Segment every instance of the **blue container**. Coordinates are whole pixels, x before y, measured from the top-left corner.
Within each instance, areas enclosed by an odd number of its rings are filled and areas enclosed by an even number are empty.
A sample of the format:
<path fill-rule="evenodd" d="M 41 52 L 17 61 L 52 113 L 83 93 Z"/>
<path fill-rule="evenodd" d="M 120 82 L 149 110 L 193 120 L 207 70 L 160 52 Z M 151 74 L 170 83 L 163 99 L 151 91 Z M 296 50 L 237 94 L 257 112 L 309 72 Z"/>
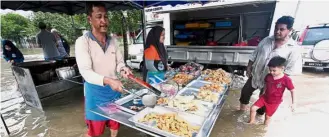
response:
<path fill-rule="evenodd" d="M 178 29 L 185 29 L 185 25 L 175 25 L 175 28 Z"/>
<path fill-rule="evenodd" d="M 175 36 L 177 38 L 184 39 L 188 38 L 188 35 L 183 34 L 179 34 Z"/>
<path fill-rule="evenodd" d="M 218 27 L 231 27 L 232 26 L 232 22 L 228 21 L 224 21 L 220 22 L 216 22 L 215 26 Z"/>
<path fill-rule="evenodd" d="M 154 72 L 148 72 L 147 75 L 147 83 L 152 84 L 154 84 L 162 82 L 163 79 L 164 81 L 165 77 L 165 72 L 161 71 L 158 71 Z"/>

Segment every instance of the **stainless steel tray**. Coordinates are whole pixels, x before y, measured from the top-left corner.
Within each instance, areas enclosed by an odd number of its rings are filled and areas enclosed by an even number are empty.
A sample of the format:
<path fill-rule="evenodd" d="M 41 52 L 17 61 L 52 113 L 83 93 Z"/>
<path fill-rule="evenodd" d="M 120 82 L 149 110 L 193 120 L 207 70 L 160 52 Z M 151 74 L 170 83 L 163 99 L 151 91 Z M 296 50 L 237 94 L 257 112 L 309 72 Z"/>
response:
<path fill-rule="evenodd" d="M 196 115 L 203 117 L 205 117 L 209 116 L 212 111 L 215 107 L 214 103 L 207 102 L 200 100 L 197 99 L 193 96 L 192 95 L 193 99 L 194 100 L 198 101 L 197 104 L 200 105 L 204 106 L 206 110 L 202 112 L 205 112 L 203 113 L 198 113 L 198 111 L 183 111 L 185 110 L 177 107 L 173 107 L 169 106 L 169 102 L 168 104 L 160 105 L 165 107 L 167 108 L 174 109 L 174 110 L 188 113 Z M 176 98 L 172 98 L 175 99 L 179 96 L 174 97 Z"/>
<path fill-rule="evenodd" d="M 207 84 L 211 84 L 211 82 L 204 81 L 200 80 L 193 80 L 193 81 L 189 83 L 186 87 L 199 89 L 203 86 Z"/>
<path fill-rule="evenodd" d="M 136 114 L 139 112 L 137 111 L 131 110 L 130 108 L 126 108 L 128 107 L 124 104 L 129 103 L 132 101 L 136 98 L 137 98 L 137 96 L 132 94 L 129 95 L 124 97 L 116 101 L 115 100 L 115 104 L 117 104 L 119 109 L 127 112 L 132 114 Z M 140 90 L 134 93 L 137 93 L 135 94 L 142 96 L 140 95 L 147 94 L 149 92 L 148 89 L 144 89 Z"/>
<path fill-rule="evenodd" d="M 129 118 L 129 121 L 133 122 L 136 126 L 161 135 L 168 137 L 180 137 L 170 132 L 169 132 L 161 130 L 158 128 L 145 123 L 139 122 L 140 119 L 144 118 L 146 114 L 153 113 L 163 114 L 168 113 L 175 113 L 182 118 L 187 121 L 191 124 L 196 126 L 200 126 L 200 129 L 202 129 L 204 124 L 203 124 L 205 120 L 204 118 L 199 116 L 190 114 L 183 112 L 178 112 L 172 109 L 167 108 L 159 106 L 155 106 L 154 108 L 146 108 L 135 115 L 133 117 Z M 195 133 L 193 137 L 199 136 L 198 135 L 198 133 Z"/>
<path fill-rule="evenodd" d="M 184 88 L 183 89 L 179 91 L 177 95 L 184 96 L 190 96 L 192 95 L 197 96 L 197 94 L 199 91 L 199 89 L 186 87 Z M 212 102 L 196 98 L 197 100 L 201 100 L 207 102 L 215 104 L 213 105 L 218 105 L 220 103 L 222 94 L 216 92 L 212 92 L 214 95 L 215 93 L 218 99 L 216 102 Z"/>
<path fill-rule="evenodd" d="M 193 81 L 186 86 L 186 87 L 191 88 L 199 89 L 204 86 L 208 84 L 217 84 L 215 83 L 209 82 L 207 81 L 199 80 L 195 80 Z M 225 90 L 227 86 L 226 84 L 218 84 L 223 87 L 223 90 L 219 91 L 212 91 L 218 93 L 223 94 L 223 93 Z"/>
<path fill-rule="evenodd" d="M 205 80 L 205 78 L 209 77 L 207 76 L 209 75 L 201 75 L 195 80 L 202 80 L 200 81 L 210 82 Z M 231 76 L 234 76 L 229 73 L 228 76 L 229 76 L 231 80 L 232 81 L 232 79 L 233 77 Z M 228 84 L 219 83 L 219 84 L 226 85 L 227 87 Z M 209 83 L 213 83 L 215 82 L 211 82 Z M 232 82 L 231 81 L 231 84 L 232 84 Z"/>

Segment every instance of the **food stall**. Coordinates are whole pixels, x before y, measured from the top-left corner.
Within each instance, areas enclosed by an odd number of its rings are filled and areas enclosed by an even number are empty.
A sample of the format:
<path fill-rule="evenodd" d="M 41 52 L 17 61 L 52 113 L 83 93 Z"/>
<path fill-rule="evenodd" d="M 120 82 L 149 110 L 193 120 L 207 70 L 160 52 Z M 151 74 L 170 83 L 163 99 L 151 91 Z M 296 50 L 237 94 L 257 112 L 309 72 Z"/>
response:
<path fill-rule="evenodd" d="M 176 81 L 183 89 L 177 88 L 176 95 L 165 98 L 157 98 L 155 106 L 149 107 L 142 107 L 132 110 L 131 105 L 124 106 L 128 103 L 140 104 L 141 100 L 136 100 L 136 94 L 140 96 L 143 94 L 151 94 L 149 90 L 144 89 L 115 101 L 105 104 L 91 110 L 90 111 L 116 121 L 122 124 L 153 136 L 201 136 L 199 137 L 209 136 L 223 106 L 228 92 L 230 82 L 226 83 L 221 82 L 228 77 L 226 74 L 220 79 L 212 73 L 208 74 L 206 70 L 201 74 L 197 73 L 193 75 L 179 72 L 173 73 L 172 77 L 169 76 L 167 80 Z M 59 77 L 56 71 L 59 67 L 57 64 L 61 62 L 41 62 L 24 63 L 13 67 L 16 80 L 19 84 L 20 91 L 24 92 L 26 102 L 33 106 L 42 110 L 42 106 L 39 98 L 46 97 L 54 93 L 56 94 L 73 86 L 78 86 L 79 82 L 75 83 L 68 79 L 63 79 Z M 8 1 L 2 3 L 1 9 L 8 9 L 19 10 L 19 9 L 54 13 L 54 12 L 72 15 L 85 12 L 86 2 L 82 1 L 45 1 L 41 2 L 25 1 L 12 2 Z M 114 1 L 105 3 L 107 8 L 111 10 L 142 9 L 143 28 L 145 23 L 144 9 L 145 7 L 161 5 L 173 5 L 189 3 L 194 1 Z M 214 86 L 206 87 L 191 87 L 200 82 L 206 84 L 220 84 L 222 91 L 212 90 L 202 90 L 205 88 L 212 88 L 217 89 L 218 87 Z M 46 75 L 42 74 L 34 75 L 31 68 L 41 69 L 45 66 L 51 68 L 51 71 L 45 71 Z M 81 82 L 82 80 L 77 71 L 76 74 L 80 78 L 72 77 L 71 78 Z M 157 125 L 156 121 L 162 121 L 167 125 Z M 72 67 L 72 63 L 66 63 L 63 67 Z M 177 108 L 174 103 L 185 104 Z M 195 105 L 201 102 L 208 105 L 201 106 Z M 176 125 L 169 125 L 168 120 L 169 119 Z M 192 106 L 187 107 L 186 104 L 190 104 L 191 101 Z M 190 89 L 195 92 L 187 93 Z M 197 111 L 199 108 L 206 111 Z M 199 1 L 201 4 L 206 2 Z M 59 5 L 68 5 L 66 6 L 57 6 Z M 218 72 L 224 72 L 219 69 Z M 143 32 L 144 38 L 146 34 Z M 33 78 L 38 76 L 41 78 Z M 152 123 L 156 125 L 151 126 Z M 66 84 L 71 84 L 66 86 Z M 182 127 L 185 129 L 180 129 Z"/>
<path fill-rule="evenodd" d="M 174 137 L 178 136 L 199 137 L 205 137 L 210 136 L 213 127 L 219 115 L 229 91 L 232 79 L 232 75 L 221 69 L 213 70 L 207 69 L 202 71 L 203 67 L 201 65 L 194 63 L 188 63 L 174 70 L 174 72 L 167 73 L 167 79 L 160 83 L 151 85 L 160 90 L 163 94 L 157 96 L 154 104 L 146 101 L 143 97 L 151 95 L 156 96 L 148 89 L 142 89 L 122 98 L 105 103 L 100 105 L 96 108 L 90 110 L 91 112 L 118 122 L 126 126 L 145 133 L 152 136 L 167 136 Z"/>

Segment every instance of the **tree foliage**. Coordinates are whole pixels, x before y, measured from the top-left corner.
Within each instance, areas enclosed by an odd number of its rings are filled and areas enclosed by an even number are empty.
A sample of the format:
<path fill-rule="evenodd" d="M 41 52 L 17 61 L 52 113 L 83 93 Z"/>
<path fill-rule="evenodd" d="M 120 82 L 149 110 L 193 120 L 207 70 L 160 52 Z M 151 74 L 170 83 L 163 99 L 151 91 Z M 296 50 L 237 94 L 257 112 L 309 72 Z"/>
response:
<path fill-rule="evenodd" d="M 77 37 L 81 36 L 81 29 L 85 29 L 89 30 L 90 26 L 87 20 L 87 14 L 82 14 L 71 16 L 65 14 L 49 13 L 38 12 L 34 12 L 34 14 L 27 18 L 22 16 L 18 14 L 11 13 L 3 15 L 1 15 L 1 38 L 11 39 L 17 41 L 24 37 L 31 37 L 35 36 L 39 32 L 38 23 L 43 22 L 58 30 L 60 34 L 67 38 L 71 43 L 74 42 Z M 112 11 L 108 13 L 110 22 L 109 28 L 109 32 L 117 34 L 122 34 L 122 30 L 123 24 L 122 25 L 123 17 L 122 11 Z M 138 22 L 140 21 L 141 17 L 141 12 L 138 10 L 130 10 L 126 12 L 128 16 L 126 19 L 128 31 L 134 31 L 138 30 L 140 26 Z M 73 18 L 74 24 L 72 21 Z"/>
<path fill-rule="evenodd" d="M 127 19 L 128 29 L 131 31 L 135 31 L 140 29 L 141 15 L 142 14 L 140 10 L 130 10 L 128 11 L 127 12 L 128 17 Z"/>
<path fill-rule="evenodd" d="M 1 15 L 1 37 L 3 38 L 12 40 L 20 42 L 18 40 L 33 33 L 33 27 L 30 22 L 30 20 L 18 14 L 11 13 L 7 13 L 9 14 Z"/>

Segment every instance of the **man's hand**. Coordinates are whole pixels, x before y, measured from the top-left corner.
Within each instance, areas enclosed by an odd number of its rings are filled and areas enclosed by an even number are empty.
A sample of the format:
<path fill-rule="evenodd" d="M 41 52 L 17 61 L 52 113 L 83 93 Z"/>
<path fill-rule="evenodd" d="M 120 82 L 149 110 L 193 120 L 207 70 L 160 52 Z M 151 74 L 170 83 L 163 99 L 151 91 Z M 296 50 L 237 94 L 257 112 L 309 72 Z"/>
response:
<path fill-rule="evenodd" d="M 105 85 L 109 85 L 114 91 L 123 92 L 122 86 L 124 85 L 118 80 L 105 77 L 104 79 L 104 83 Z"/>
<path fill-rule="evenodd" d="M 10 64 L 11 62 L 12 64 L 16 62 L 14 60 L 10 60 Z"/>
<path fill-rule="evenodd" d="M 132 74 L 131 70 L 127 67 L 123 67 L 120 71 L 121 76 L 125 78 L 128 78 L 128 75 Z"/>
<path fill-rule="evenodd" d="M 295 104 L 291 104 L 291 106 L 290 107 L 292 112 L 294 112 L 296 108 L 296 105 Z"/>

